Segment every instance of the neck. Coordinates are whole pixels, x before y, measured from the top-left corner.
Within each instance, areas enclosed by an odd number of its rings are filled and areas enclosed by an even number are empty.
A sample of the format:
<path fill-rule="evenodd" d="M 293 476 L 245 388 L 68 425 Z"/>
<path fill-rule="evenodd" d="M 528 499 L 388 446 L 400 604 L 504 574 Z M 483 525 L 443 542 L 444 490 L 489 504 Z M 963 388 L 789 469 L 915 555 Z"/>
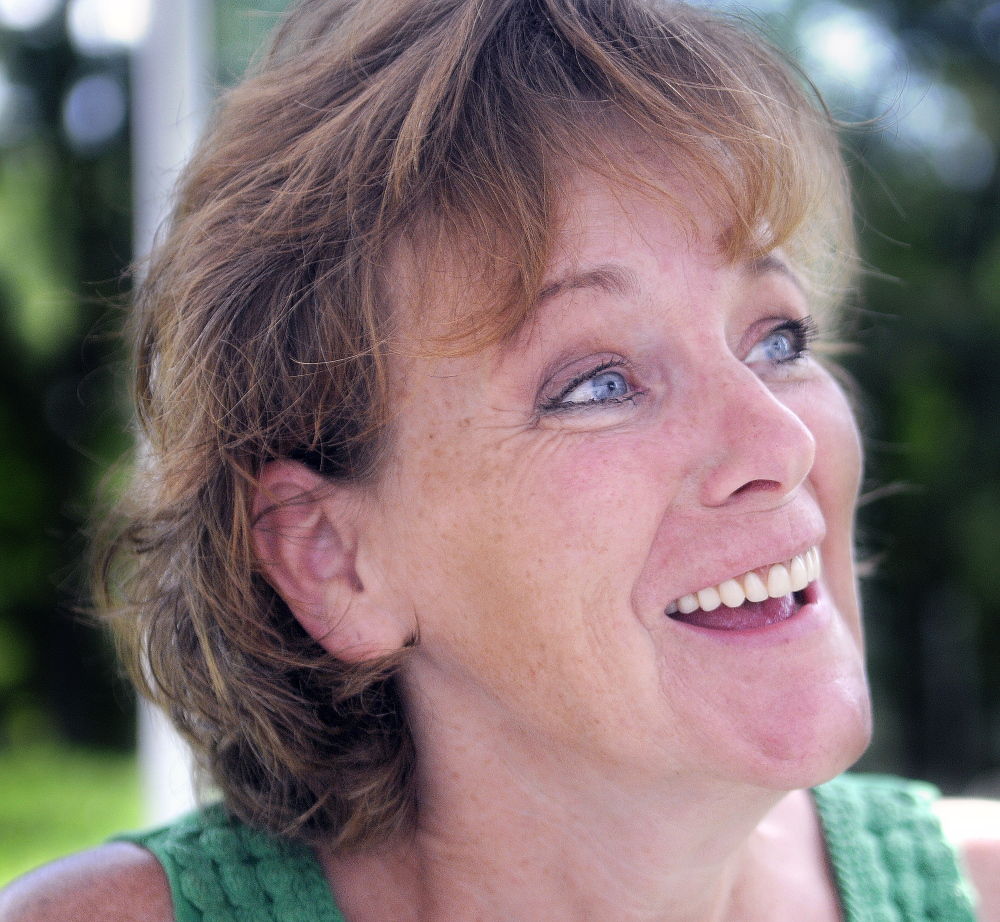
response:
<path fill-rule="evenodd" d="M 778 806 L 782 794 L 679 774 L 672 783 L 651 784 L 615 766 L 591 766 L 571 753 L 527 752 L 507 739 L 505 747 L 485 746 L 476 735 L 463 732 L 420 741 L 419 817 L 414 831 L 375 850 L 349 856 L 322 855 L 340 906 L 349 922 L 391 918 L 412 922 L 522 920 L 543 918 L 559 922 L 612 918 L 626 922 L 724 922 L 774 918 L 768 875 L 775 853 L 768 840 L 766 816 L 781 818 L 796 809 L 801 820 L 803 797 Z"/>

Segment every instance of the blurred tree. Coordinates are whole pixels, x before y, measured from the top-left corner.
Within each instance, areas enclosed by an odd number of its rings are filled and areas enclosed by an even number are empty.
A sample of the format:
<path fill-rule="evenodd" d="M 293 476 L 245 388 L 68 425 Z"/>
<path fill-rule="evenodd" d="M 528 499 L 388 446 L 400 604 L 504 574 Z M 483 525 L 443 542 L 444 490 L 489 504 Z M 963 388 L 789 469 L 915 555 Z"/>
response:
<path fill-rule="evenodd" d="M 128 696 L 115 684 L 107 642 L 73 613 L 81 586 L 79 533 L 96 478 L 126 444 L 119 417 L 108 411 L 113 349 L 100 330 L 116 326 L 122 271 L 130 256 L 130 204 L 128 146 L 124 114 L 126 60 L 121 55 L 83 56 L 74 49 L 56 8 L 38 22 L 10 20 L 31 5 L 0 4 L 0 22 L 28 27 L 0 29 L 0 581 L 0 740 L 55 733 L 75 742 L 122 744 L 130 738 Z"/>
<path fill-rule="evenodd" d="M 845 135 L 853 155 L 863 255 L 873 272 L 866 278 L 853 332 L 861 349 L 846 362 L 864 390 L 869 489 L 900 485 L 861 510 L 861 545 L 876 565 L 865 589 L 872 679 L 877 701 L 877 735 L 867 765 L 929 778 L 954 791 L 976 782 L 999 794 L 990 777 L 1000 763 L 1000 435 L 1000 326 L 995 306 L 1000 299 L 997 149 L 1000 141 L 1000 31 L 981 28 L 1000 10 L 1000 5 L 909 3 L 881 9 L 898 77 L 859 113 L 878 118 L 873 131 Z"/>

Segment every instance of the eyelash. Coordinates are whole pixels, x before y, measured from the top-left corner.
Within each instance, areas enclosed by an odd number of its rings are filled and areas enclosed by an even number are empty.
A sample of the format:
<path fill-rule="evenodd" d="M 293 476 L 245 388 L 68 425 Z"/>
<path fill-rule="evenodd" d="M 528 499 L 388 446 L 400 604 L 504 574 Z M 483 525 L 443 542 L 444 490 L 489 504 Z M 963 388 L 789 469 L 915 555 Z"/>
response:
<path fill-rule="evenodd" d="M 570 403 L 564 403 L 567 396 L 580 386 L 606 372 L 620 370 L 625 371 L 630 367 L 628 362 L 624 359 L 616 356 L 601 363 L 597 366 L 576 376 L 554 396 L 545 398 L 543 404 L 540 408 L 542 412 L 567 412 L 589 407 L 600 406 L 618 405 L 625 402 L 632 402 L 641 392 L 635 390 L 630 387 L 630 392 L 626 396 L 584 402 Z"/>
<path fill-rule="evenodd" d="M 817 322 L 810 316 L 787 320 L 771 330 L 759 341 L 762 342 L 778 333 L 787 333 L 791 334 L 793 354 L 787 358 L 779 360 L 779 364 L 786 364 L 797 361 L 809 353 L 811 345 L 819 333 Z"/>

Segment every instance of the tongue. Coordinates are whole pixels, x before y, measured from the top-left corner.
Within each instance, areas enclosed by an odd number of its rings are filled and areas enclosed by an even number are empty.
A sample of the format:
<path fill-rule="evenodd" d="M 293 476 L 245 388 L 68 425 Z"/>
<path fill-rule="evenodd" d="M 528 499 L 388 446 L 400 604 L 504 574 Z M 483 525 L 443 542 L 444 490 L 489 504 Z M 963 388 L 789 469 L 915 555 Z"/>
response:
<path fill-rule="evenodd" d="M 761 627 L 785 620 L 793 615 L 798 607 L 793 596 L 791 594 L 778 598 L 770 598 L 760 603 L 746 602 L 735 609 L 723 605 L 710 612 L 699 609 L 687 614 L 675 613 L 670 616 L 676 620 L 700 627 L 717 630 L 747 630 Z"/>

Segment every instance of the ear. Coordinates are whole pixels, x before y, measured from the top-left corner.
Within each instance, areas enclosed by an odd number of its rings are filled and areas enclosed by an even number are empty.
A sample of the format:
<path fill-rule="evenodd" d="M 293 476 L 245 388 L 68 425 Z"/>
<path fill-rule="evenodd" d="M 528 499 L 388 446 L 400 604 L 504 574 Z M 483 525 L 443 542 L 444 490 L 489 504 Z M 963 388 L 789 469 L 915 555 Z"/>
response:
<path fill-rule="evenodd" d="M 267 463 L 260 474 L 253 502 L 253 534 L 255 550 L 265 576 L 306 631 L 329 652 L 343 661 L 357 662 L 397 651 L 410 642 L 416 626 L 409 624 L 373 566 L 367 565 L 364 546 L 370 534 L 357 486 L 333 482 L 296 461 L 284 460 Z"/>

